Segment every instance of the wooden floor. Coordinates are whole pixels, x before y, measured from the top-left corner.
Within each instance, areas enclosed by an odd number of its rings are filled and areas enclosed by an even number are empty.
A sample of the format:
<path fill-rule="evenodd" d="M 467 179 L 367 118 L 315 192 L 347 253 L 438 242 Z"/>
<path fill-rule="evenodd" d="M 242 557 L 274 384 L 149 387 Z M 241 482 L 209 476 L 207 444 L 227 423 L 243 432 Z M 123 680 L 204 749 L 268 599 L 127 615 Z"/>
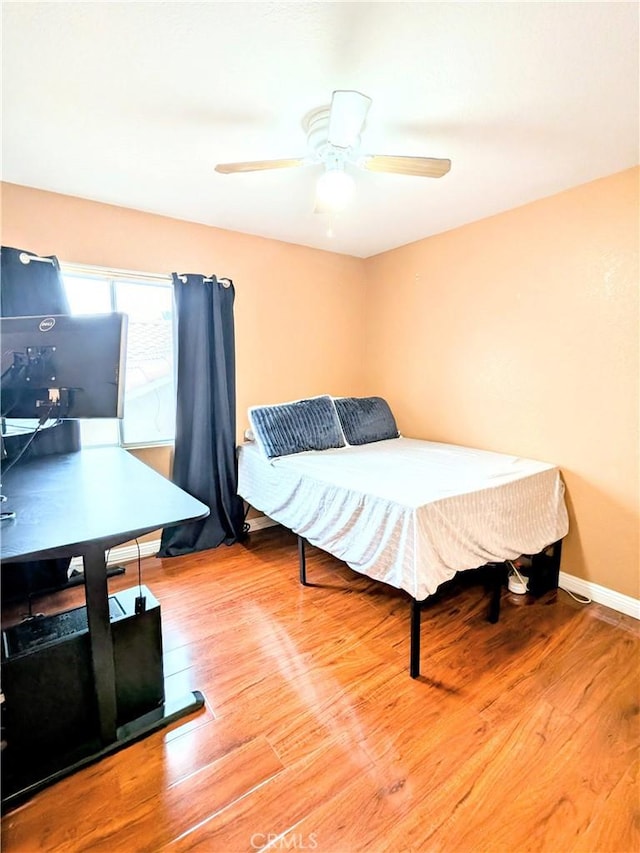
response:
<path fill-rule="evenodd" d="M 639 623 L 598 605 L 579 606 L 560 590 L 531 603 L 504 590 L 500 624 L 485 622 L 487 594 L 468 579 L 425 610 L 422 623 L 422 678 L 413 681 L 408 675 L 409 607 L 405 595 L 360 577 L 326 554 L 309 548 L 308 577 L 317 587 L 299 586 L 295 537 L 277 527 L 250 535 L 248 542 L 185 558 L 143 561 L 143 580 L 161 603 L 168 693 L 200 689 L 206 697 L 205 709 L 44 790 L 2 819 L 2 851 L 65 851 L 203 851 L 314 850 L 329 853 L 357 851 L 619 851 L 640 851 L 639 763 Z M 111 590 L 135 586 L 136 570 L 130 565 L 125 576 L 110 580 Z M 81 589 L 57 595 L 54 611 L 77 603 Z M 51 610 L 52 602 L 40 601 L 37 608 Z"/>

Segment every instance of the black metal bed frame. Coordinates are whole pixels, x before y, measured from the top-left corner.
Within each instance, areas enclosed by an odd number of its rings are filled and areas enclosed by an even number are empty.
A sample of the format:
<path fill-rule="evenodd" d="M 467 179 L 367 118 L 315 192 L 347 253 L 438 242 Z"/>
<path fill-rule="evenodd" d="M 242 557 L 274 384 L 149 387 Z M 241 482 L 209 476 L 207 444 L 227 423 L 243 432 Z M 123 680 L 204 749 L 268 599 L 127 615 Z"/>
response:
<path fill-rule="evenodd" d="M 557 588 L 562 546 L 562 540 L 558 540 L 533 558 L 532 568 L 538 571 L 538 579 L 531 586 L 530 591 L 537 596 L 553 588 Z M 412 679 L 420 677 L 421 616 L 422 610 L 428 599 L 418 600 L 412 597 L 411 602 L 410 635 L 410 662 L 409 671 Z M 507 563 L 490 565 L 495 568 L 492 577 L 491 596 L 488 611 L 487 620 L 495 625 L 499 620 L 502 588 L 505 582 L 507 573 Z M 304 586 L 312 586 L 307 581 L 306 564 L 305 539 L 297 533 L 300 584 Z M 543 571 L 539 564 L 540 559 L 545 559 L 549 562 Z"/>

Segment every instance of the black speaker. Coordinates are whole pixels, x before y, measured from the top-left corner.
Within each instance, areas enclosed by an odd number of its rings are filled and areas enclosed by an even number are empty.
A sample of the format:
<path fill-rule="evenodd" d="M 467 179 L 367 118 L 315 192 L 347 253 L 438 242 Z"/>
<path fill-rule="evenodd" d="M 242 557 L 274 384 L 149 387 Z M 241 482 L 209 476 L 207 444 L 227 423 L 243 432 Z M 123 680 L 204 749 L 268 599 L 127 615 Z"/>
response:
<path fill-rule="evenodd" d="M 2 631 L 3 740 L 6 745 L 2 758 L 13 766 L 34 760 L 41 765 L 44 756 L 54 764 L 57 756 L 92 752 L 99 747 L 99 727 L 85 606 L 50 616 L 37 617 Z M 146 587 L 141 587 L 145 602 L 145 612 L 136 613 L 135 602 L 141 590 L 137 587 L 110 596 L 109 601 L 114 657 L 118 727 L 162 705 L 164 698 L 160 605 Z"/>

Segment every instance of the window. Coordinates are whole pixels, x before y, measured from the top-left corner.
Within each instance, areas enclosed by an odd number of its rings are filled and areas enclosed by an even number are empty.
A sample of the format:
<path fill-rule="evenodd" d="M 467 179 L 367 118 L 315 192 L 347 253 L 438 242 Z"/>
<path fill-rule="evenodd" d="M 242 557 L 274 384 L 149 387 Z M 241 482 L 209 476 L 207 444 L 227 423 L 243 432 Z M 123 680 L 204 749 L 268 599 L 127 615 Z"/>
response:
<path fill-rule="evenodd" d="M 173 442 L 175 427 L 175 389 L 172 287 L 168 277 L 165 283 L 160 277 L 136 278 L 106 271 L 80 273 L 62 264 L 63 279 L 72 314 L 103 313 L 113 311 L 123 312 L 128 315 L 128 331 L 126 359 L 124 418 L 120 421 L 115 419 L 80 421 L 83 446 L 110 444 L 129 446 L 154 445 Z"/>

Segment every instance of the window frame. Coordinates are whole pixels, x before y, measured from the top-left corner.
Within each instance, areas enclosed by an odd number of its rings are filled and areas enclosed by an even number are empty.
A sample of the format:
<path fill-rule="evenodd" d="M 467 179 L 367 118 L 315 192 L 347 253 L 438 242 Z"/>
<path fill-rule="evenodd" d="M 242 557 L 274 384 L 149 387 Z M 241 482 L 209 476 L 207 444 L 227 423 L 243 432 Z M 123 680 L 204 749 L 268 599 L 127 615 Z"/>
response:
<path fill-rule="evenodd" d="M 163 286 L 172 291 L 172 276 L 159 274 L 132 271 L 114 268 L 66 263 L 59 261 L 60 272 L 65 284 L 67 278 L 90 280 L 108 284 L 110 309 L 113 313 L 117 311 L 116 287 L 118 283 L 123 283 L 154 287 Z M 124 418 L 116 419 L 118 440 L 117 445 L 99 445 L 103 446 L 118 446 L 124 449 L 130 450 L 161 447 L 173 447 L 175 443 L 175 437 L 165 440 L 155 439 L 150 441 L 126 442 L 124 438 Z M 173 389 L 175 395 L 176 387 L 176 363 L 177 353 L 175 312 L 172 325 L 173 365 Z"/>

